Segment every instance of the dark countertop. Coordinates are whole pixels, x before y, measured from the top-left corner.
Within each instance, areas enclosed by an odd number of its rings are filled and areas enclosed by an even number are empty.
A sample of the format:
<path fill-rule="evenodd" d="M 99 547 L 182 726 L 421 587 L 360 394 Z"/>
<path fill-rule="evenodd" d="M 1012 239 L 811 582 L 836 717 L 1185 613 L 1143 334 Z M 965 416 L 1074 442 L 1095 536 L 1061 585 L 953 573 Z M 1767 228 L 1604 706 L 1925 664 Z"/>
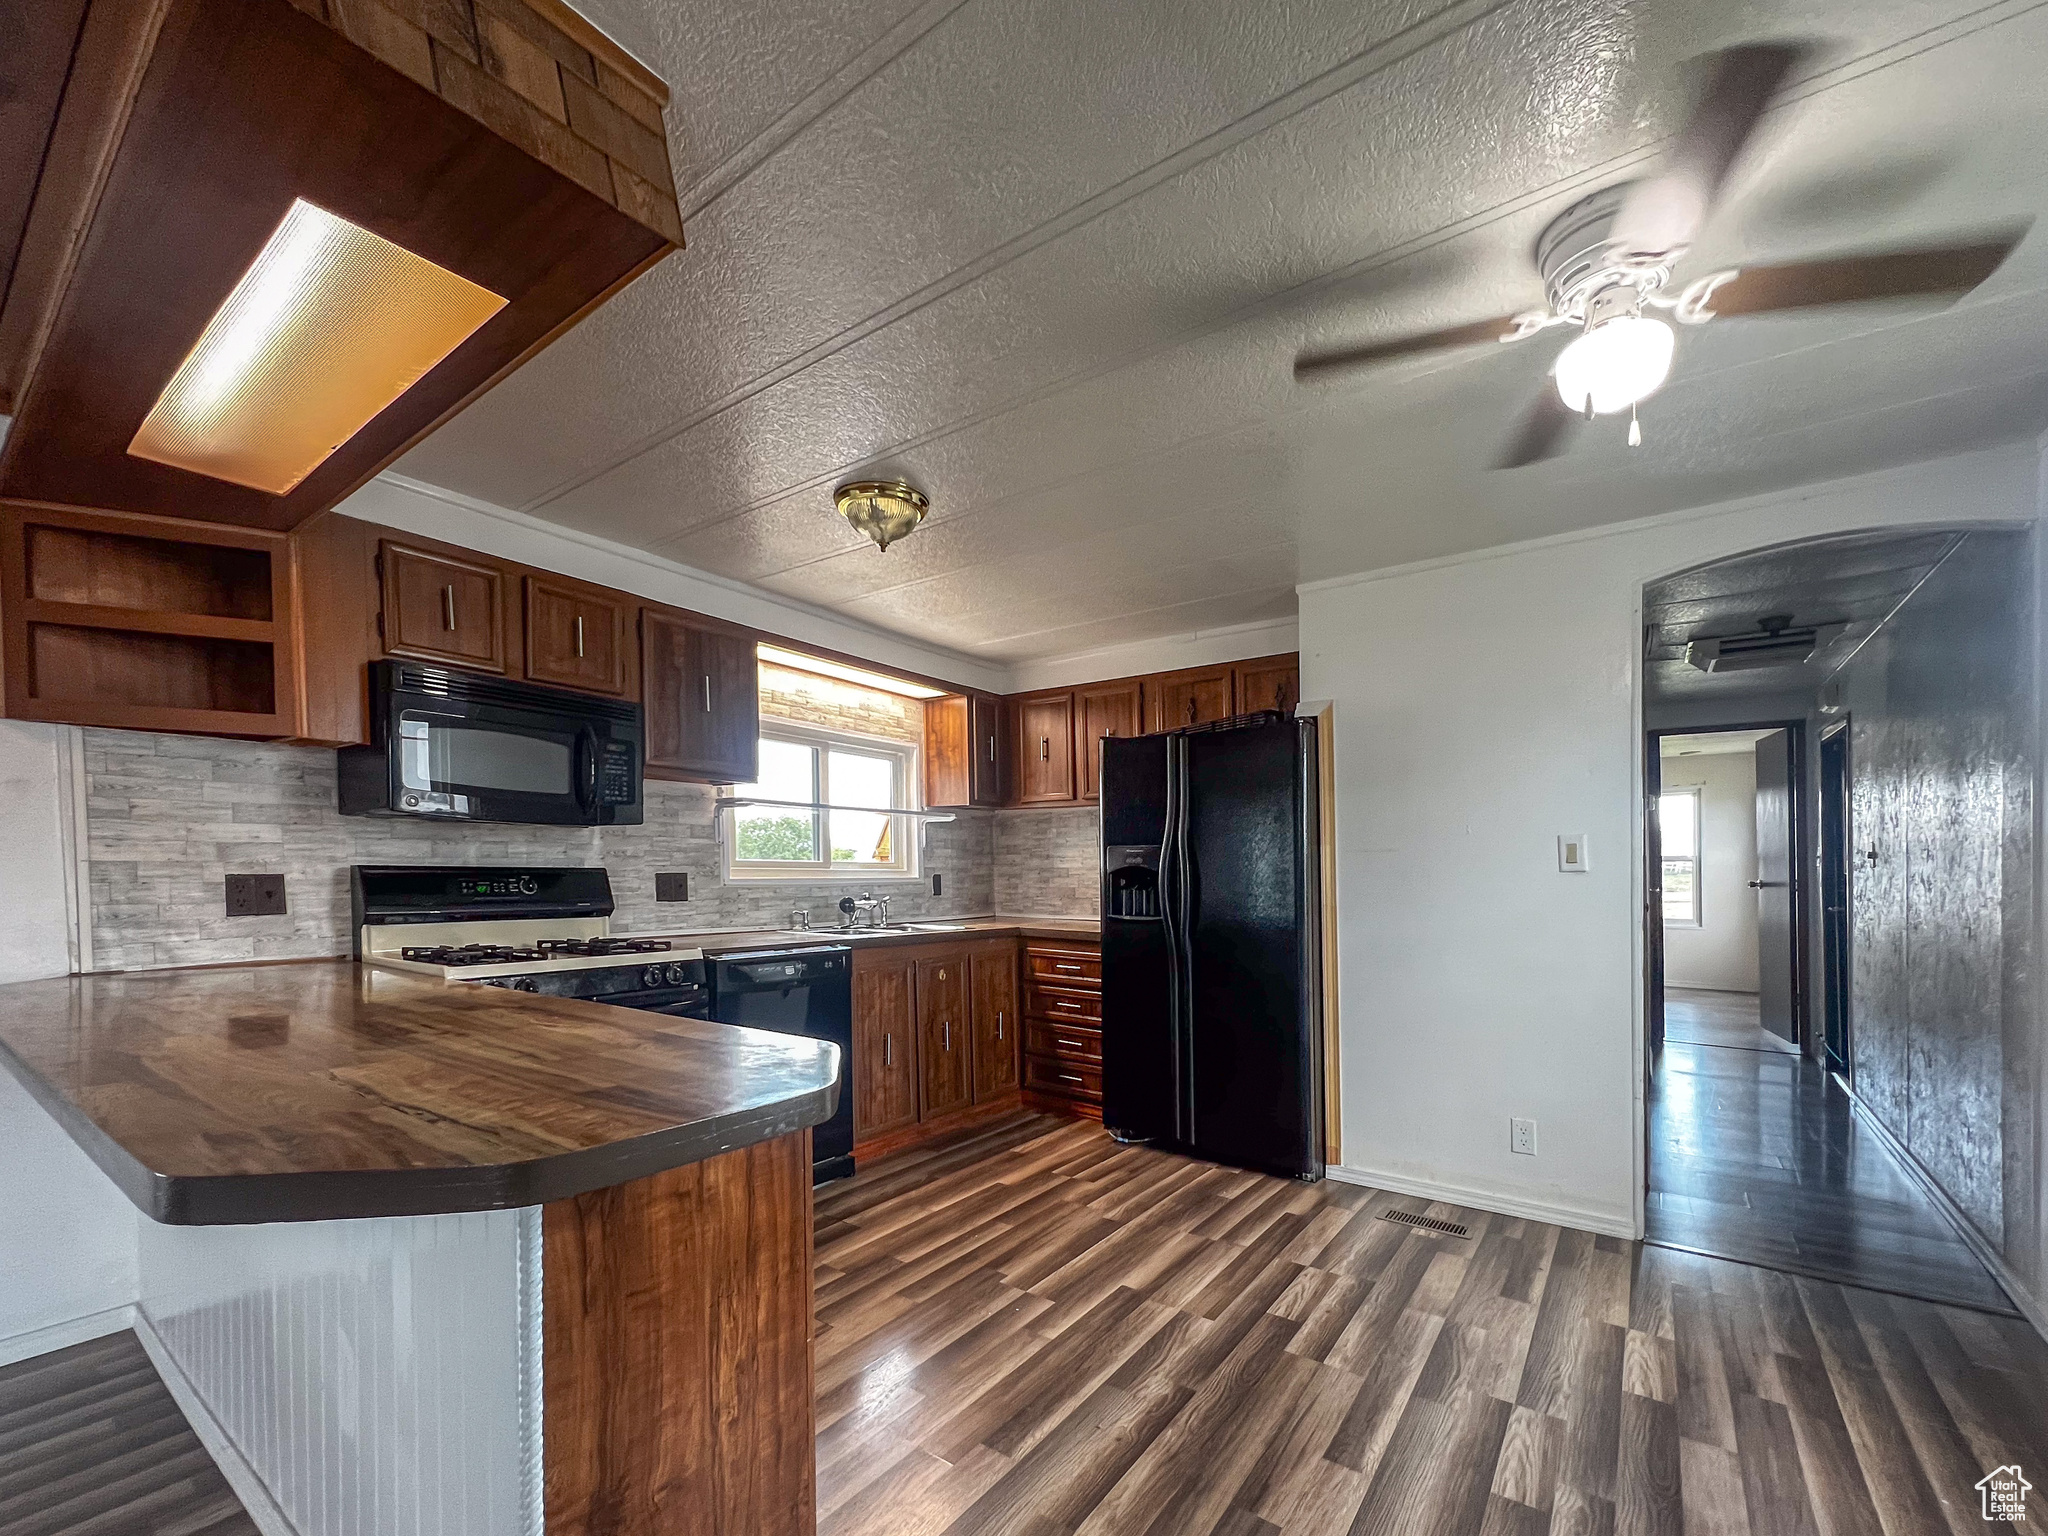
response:
<path fill-rule="evenodd" d="M 877 932 L 859 929 L 849 931 L 823 925 L 809 930 L 779 929 L 735 931 L 636 931 L 626 937 L 666 939 L 676 944 L 699 948 L 710 958 L 741 950 L 788 949 L 850 944 L 862 947 L 913 944 L 936 944 L 986 938 L 1016 937 L 1071 942 L 1099 943 L 1102 925 L 1096 917 L 1002 916 L 934 920 L 911 932 Z"/>
<path fill-rule="evenodd" d="M 541 1203 L 615 1185 L 819 1124 L 837 1107 L 838 1050 L 825 1042 L 357 966 L 343 959 L 70 977 L 0 985 L 0 1059 L 131 1200 L 157 1222 L 230 1224 L 486 1210 Z"/>

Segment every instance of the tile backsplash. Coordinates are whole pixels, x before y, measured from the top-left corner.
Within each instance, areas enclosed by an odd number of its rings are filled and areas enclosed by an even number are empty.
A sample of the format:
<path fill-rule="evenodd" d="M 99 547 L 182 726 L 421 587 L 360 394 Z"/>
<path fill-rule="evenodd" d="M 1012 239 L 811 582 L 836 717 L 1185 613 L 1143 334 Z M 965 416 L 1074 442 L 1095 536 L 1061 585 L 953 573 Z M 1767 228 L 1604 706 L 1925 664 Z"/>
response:
<path fill-rule="evenodd" d="M 876 882 L 726 882 L 707 786 L 648 782 L 644 825 L 603 829 L 451 824 L 340 816 L 335 807 L 335 755 L 330 749 L 94 729 L 84 731 L 93 968 L 100 970 L 346 954 L 350 948 L 348 870 L 354 863 L 602 864 L 612 873 L 616 931 L 641 933 L 784 926 L 791 906 L 810 906 L 823 924 L 836 901 Z M 996 911 L 995 822 L 1015 814 L 974 811 L 928 827 L 922 881 L 884 886 L 901 918 L 949 917 Z M 223 914 L 223 878 L 227 872 L 284 874 L 289 908 L 286 916 L 227 919 Z M 655 873 L 687 872 L 690 901 L 655 904 Z M 1094 911 L 1092 873 L 1086 907 L 1029 905 L 1017 911 Z M 943 875 L 944 896 L 930 896 L 929 874 Z"/>
<path fill-rule="evenodd" d="M 1100 821 L 1095 806 L 1070 809 L 1017 810 L 997 812 L 994 839 L 994 910 L 1004 913 L 1095 917 L 1099 913 Z"/>

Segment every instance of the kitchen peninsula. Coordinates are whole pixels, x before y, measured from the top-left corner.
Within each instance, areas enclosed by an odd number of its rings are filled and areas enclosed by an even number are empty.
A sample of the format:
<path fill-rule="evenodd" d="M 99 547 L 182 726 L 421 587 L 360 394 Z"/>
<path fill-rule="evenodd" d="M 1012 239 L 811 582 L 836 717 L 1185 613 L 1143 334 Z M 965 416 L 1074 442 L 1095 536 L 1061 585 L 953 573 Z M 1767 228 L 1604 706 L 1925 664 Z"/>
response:
<path fill-rule="evenodd" d="M 0 1060 L 145 1215 L 167 1224 L 332 1223 L 341 1235 L 373 1227 L 340 1220 L 539 1207 L 526 1266 L 538 1271 L 537 1338 L 518 1342 L 542 1398 L 546 1531 L 812 1531 L 810 1127 L 833 1112 L 840 1061 L 824 1042 L 501 990 L 453 985 L 334 960 L 54 978 L 0 986 Z"/>

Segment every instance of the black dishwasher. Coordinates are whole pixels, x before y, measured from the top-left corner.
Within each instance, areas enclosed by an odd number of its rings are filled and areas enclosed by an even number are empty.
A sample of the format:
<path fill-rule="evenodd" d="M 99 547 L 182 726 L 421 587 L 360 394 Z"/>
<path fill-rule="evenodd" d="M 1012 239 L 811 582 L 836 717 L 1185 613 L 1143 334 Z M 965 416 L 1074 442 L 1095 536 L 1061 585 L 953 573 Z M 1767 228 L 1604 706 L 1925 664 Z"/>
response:
<path fill-rule="evenodd" d="M 720 1022 L 832 1041 L 841 1049 L 838 1105 L 833 1117 L 813 1128 L 814 1185 L 851 1175 L 854 1170 L 850 950 L 843 946 L 794 950 L 744 952 L 718 956 L 712 964 L 713 1015 Z"/>

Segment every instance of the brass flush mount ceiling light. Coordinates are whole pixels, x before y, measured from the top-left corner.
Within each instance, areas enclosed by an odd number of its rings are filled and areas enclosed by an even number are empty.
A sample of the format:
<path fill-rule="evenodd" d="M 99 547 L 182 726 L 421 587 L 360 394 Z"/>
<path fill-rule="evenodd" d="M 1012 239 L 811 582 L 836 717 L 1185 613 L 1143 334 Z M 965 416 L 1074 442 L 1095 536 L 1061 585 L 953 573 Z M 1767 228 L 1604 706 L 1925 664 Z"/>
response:
<path fill-rule="evenodd" d="M 506 305 L 505 299 L 301 198 L 291 208 L 209 323 L 151 409 L 127 450 L 135 456 L 274 494 L 287 493 Z"/>
<path fill-rule="evenodd" d="M 914 530 L 926 515 L 930 504 L 925 495 L 904 482 L 860 481 L 841 486 L 834 494 L 835 506 L 852 527 L 867 535 L 882 549 Z"/>

